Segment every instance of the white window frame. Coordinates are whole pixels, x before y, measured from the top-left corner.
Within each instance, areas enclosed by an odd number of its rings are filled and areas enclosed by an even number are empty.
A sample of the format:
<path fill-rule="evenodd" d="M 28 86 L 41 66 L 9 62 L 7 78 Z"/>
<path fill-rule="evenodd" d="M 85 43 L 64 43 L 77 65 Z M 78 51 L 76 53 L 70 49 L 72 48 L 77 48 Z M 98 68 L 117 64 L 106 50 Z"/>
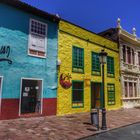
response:
<path fill-rule="evenodd" d="M 47 54 L 47 39 L 48 25 L 47 24 L 38 20 L 30 18 L 29 23 L 29 30 L 28 43 L 28 55 L 31 56 L 43 58 L 46 58 Z M 46 31 L 45 40 L 45 44 L 44 48 L 45 52 L 44 50 L 45 56 L 43 56 L 31 54 L 29 50 L 30 50 L 31 38 L 32 38 L 31 35 L 32 34 L 31 31 L 31 25 L 32 21 L 36 21 L 37 22 L 45 25 L 46 27 Z M 32 50 L 37 52 L 39 51 L 36 50 Z"/>
<path fill-rule="evenodd" d="M 2 93 L 3 81 L 3 76 L 0 76 L 1 81 L 1 85 L 0 86 L 1 86 L 0 95 L 0 113 L 1 115 L 1 111 L 2 105 L 1 107 L 2 103 Z"/>
<path fill-rule="evenodd" d="M 40 114 L 44 113 L 43 112 L 43 79 L 35 78 L 27 78 L 23 77 L 21 78 L 20 87 L 20 95 L 19 108 L 19 116 L 21 116 L 21 104 L 22 90 L 22 80 L 29 80 L 42 81 L 42 87 L 41 100 L 41 109 Z"/>

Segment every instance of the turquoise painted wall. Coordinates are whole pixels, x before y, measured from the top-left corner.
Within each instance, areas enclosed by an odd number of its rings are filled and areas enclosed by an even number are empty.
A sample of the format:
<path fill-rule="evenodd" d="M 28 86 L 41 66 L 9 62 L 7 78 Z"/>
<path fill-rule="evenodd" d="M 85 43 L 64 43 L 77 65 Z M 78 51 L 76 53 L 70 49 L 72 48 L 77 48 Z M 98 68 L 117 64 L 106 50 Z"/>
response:
<path fill-rule="evenodd" d="M 56 89 L 57 91 L 57 73 L 56 69 L 57 57 L 57 31 L 58 27 L 57 23 L 52 22 L 45 19 L 40 18 L 33 15 L 9 6 L 2 4 L 0 4 L 0 47 L 4 45 L 5 46 L 10 46 L 11 48 L 10 59 L 14 62 L 10 65 L 6 62 L 0 62 L 0 76 L 3 76 L 3 83 L 2 98 L 19 98 L 20 96 L 20 87 L 21 77 L 30 78 L 36 78 L 43 79 L 43 97 L 46 98 L 55 98 L 57 94 Z M 48 24 L 47 43 L 47 56 L 45 59 L 36 57 L 29 56 L 28 53 L 28 44 L 29 24 L 30 18 L 36 19 L 46 23 Z M 0 53 L 0 58 L 4 57 Z"/>

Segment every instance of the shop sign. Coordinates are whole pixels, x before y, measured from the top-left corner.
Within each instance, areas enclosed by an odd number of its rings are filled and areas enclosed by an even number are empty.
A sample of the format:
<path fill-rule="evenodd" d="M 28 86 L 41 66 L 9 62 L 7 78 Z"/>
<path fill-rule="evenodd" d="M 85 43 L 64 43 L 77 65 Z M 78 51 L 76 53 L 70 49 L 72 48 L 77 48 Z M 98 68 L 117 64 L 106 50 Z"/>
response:
<path fill-rule="evenodd" d="M 10 64 L 12 64 L 12 59 L 11 61 L 9 57 L 10 55 L 10 46 L 1 46 L 0 49 L 0 63 L 2 61 L 6 61 Z"/>
<path fill-rule="evenodd" d="M 72 86 L 71 79 L 71 75 L 69 73 L 67 74 L 62 73 L 60 76 L 60 85 L 65 89 L 67 89 L 71 87 Z"/>

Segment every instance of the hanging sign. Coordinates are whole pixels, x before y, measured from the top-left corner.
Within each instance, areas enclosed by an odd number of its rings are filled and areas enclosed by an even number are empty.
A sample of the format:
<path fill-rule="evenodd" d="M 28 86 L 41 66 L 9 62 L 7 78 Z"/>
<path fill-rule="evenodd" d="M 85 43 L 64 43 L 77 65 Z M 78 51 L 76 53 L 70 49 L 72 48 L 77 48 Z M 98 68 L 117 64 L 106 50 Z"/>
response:
<path fill-rule="evenodd" d="M 10 64 L 12 64 L 12 60 L 9 59 L 10 51 L 10 46 L 1 46 L 0 49 L 0 63 L 2 61 L 6 61 Z"/>
<path fill-rule="evenodd" d="M 72 85 L 71 80 L 71 76 L 68 72 L 68 74 L 64 74 L 64 73 L 60 75 L 60 85 L 65 89 L 67 89 L 71 87 Z"/>

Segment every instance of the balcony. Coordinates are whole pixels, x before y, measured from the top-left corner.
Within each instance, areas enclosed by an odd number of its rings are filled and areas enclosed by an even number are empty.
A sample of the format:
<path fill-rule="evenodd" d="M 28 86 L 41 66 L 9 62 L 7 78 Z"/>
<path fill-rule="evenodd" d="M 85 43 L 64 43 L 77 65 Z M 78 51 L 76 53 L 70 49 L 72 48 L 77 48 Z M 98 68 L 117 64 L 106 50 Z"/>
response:
<path fill-rule="evenodd" d="M 129 63 L 122 62 L 121 66 L 121 70 L 129 72 L 134 73 L 140 74 L 140 66 L 132 64 L 127 64 Z"/>

